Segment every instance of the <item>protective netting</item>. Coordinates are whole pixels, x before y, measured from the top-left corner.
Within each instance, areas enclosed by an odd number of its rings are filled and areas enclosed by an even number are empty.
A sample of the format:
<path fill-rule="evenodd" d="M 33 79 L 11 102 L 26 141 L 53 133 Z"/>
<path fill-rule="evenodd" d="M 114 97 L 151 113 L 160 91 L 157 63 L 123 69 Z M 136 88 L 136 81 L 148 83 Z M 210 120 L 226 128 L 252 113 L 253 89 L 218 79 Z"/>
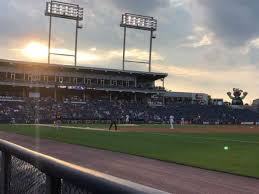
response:
<path fill-rule="evenodd" d="M 40 171 L 32 165 L 28 163 L 13 156 L 11 158 L 11 172 L 10 193 L 13 194 L 45 194 L 47 190 L 46 189 L 46 174 Z M 93 193 L 88 191 L 87 188 L 79 187 L 76 185 L 68 182 L 62 179 L 61 180 L 61 194 L 95 194 Z"/>
<path fill-rule="evenodd" d="M 11 172 L 10 193 L 15 194 L 42 194 L 46 193 L 46 175 L 40 171 L 32 165 L 13 156 L 12 155 L 11 162 Z"/>
<path fill-rule="evenodd" d="M 87 188 L 82 188 L 75 186 L 75 185 L 65 181 L 62 181 L 62 185 L 61 189 L 62 187 L 61 191 L 62 189 L 62 194 L 95 194 L 93 193 L 88 191 Z"/>

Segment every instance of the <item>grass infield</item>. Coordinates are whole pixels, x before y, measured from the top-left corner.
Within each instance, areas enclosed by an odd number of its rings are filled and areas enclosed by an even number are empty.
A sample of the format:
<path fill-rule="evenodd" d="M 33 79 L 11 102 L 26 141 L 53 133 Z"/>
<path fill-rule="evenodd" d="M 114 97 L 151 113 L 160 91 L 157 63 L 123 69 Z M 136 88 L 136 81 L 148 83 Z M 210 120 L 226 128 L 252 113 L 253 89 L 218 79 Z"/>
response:
<path fill-rule="evenodd" d="M 59 130 L 49 127 L 42 127 L 30 125 L 0 125 L 0 130 L 2 131 L 16 133 L 37 138 L 50 139 L 67 143 L 74 144 L 108 150 L 151 158 L 171 162 L 194 166 L 209 169 L 250 176 L 259 178 L 259 133 L 204 133 L 170 133 L 148 132 L 120 132 L 116 133 L 107 131 L 94 131 L 77 129 L 63 128 Z M 92 125 L 89 127 L 103 127 L 103 125 Z M 145 125 L 141 127 L 150 127 L 150 125 Z M 159 127 L 157 124 L 155 127 Z M 229 149 L 223 149 L 227 147 Z M 166 127 L 162 125 L 161 127 Z"/>

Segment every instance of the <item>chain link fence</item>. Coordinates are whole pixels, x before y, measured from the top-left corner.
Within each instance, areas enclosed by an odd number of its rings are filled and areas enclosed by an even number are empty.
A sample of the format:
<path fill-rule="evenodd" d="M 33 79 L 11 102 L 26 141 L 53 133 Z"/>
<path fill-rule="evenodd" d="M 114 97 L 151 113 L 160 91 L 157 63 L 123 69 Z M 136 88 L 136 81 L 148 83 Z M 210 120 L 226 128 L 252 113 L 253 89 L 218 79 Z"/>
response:
<path fill-rule="evenodd" d="M 10 184 L 9 186 L 10 194 L 44 194 L 48 193 L 47 190 L 47 178 L 46 174 L 42 172 L 37 168 L 27 162 L 21 160 L 14 156 L 11 156 L 10 171 Z M 59 193 L 62 194 L 94 194 L 94 193 L 87 190 L 87 187 L 80 187 L 63 179 L 60 179 L 60 188 Z M 0 157 L 1 159 L 1 155 L 0 153 Z"/>
<path fill-rule="evenodd" d="M 46 175 L 40 171 L 32 165 L 13 156 L 11 158 L 11 165 L 10 192 L 13 194 L 45 194 L 46 192 Z"/>

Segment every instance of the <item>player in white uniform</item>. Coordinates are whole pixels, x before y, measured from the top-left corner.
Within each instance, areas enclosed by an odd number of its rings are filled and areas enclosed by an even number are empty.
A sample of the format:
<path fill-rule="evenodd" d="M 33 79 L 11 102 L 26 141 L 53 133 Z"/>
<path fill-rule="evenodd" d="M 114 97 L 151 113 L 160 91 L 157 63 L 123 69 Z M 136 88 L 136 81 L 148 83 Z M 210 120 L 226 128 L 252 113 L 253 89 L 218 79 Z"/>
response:
<path fill-rule="evenodd" d="M 183 117 L 181 119 L 181 125 L 184 125 L 185 123 L 185 121 Z"/>
<path fill-rule="evenodd" d="M 129 115 L 126 115 L 126 121 L 125 119 L 126 123 L 127 124 L 128 124 L 130 119 Z"/>
<path fill-rule="evenodd" d="M 173 129 L 174 129 L 174 116 L 172 115 L 171 114 L 169 118 L 170 124 L 170 128 Z"/>

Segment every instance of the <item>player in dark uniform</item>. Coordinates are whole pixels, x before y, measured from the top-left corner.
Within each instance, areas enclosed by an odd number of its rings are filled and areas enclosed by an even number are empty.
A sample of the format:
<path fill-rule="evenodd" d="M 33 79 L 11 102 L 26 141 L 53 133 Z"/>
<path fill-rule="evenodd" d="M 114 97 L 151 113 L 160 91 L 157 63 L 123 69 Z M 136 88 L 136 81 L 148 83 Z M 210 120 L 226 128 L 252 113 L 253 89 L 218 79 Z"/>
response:
<path fill-rule="evenodd" d="M 61 113 L 59 112 L 57 112 L 55 116 L 55 122 L 56 128 L 59 128 L 61 124 Z"/>
<path fill-rule="evenodd" d="M 116 132 L 117 130 L 117 125 L 118 119 L 117 115 L 115 111 L 112 111 L 111 114 L 111 120 L 110 118 L 111 122 L 109 128 L 109 130 L 111 130 L 113 126 L 114 125 Z"/>

